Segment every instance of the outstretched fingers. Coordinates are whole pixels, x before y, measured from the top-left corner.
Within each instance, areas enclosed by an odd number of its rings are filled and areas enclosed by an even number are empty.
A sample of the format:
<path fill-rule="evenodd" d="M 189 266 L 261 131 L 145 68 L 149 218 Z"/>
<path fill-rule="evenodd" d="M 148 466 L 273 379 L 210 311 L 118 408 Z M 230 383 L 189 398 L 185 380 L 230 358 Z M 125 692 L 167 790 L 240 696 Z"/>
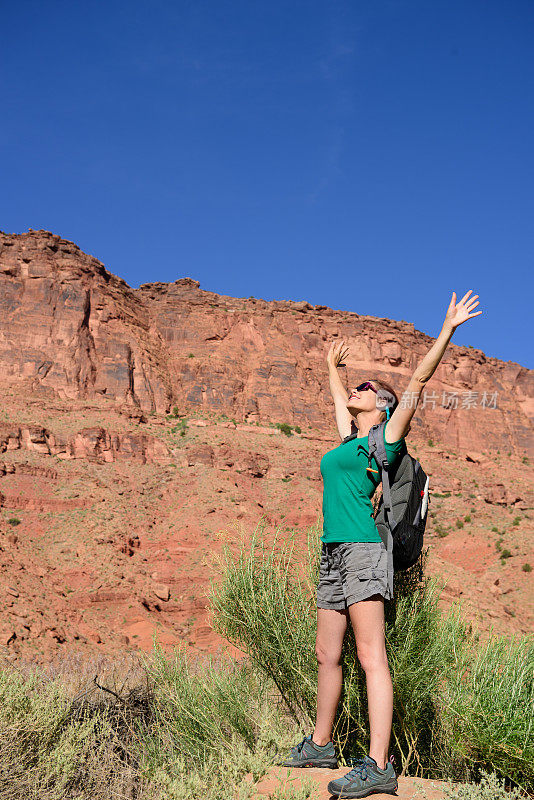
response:
<path fill-rule="evenodd" d="M 467 312 L 469 319 L 482 313 L 482 310 L 476 312 L 472 311 L 481 303 L 476 299 L 480 295 L 475 295 L 470 298 L 466 304 L 465 309 Z"/>

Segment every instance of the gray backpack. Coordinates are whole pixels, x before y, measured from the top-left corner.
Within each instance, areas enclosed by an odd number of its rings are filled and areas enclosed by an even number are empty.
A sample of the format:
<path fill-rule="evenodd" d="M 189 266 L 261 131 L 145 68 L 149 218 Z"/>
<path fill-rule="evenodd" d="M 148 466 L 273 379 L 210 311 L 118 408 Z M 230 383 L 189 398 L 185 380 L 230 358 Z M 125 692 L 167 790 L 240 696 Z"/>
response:
<path fill-rule="evenodd" d="M 394 571 L 406 570 L 416 563 L 422 551 L 429 499 L 429 479 L 418 461 L 408 453 L 405 442 L 400 457 L 393 468 L 389 466 L 385 449 L 383 429 L 386 425 L 386 421 L 372 427 L 369 432 L 369 467 L 371 467 L 373 456 L 377 464 L 382 482 L 382 494 L 374 519 L 380 536 L 386 547 L 388 555 L 388 580 L 391 594 L 393 598 L 393 577 Z"/>

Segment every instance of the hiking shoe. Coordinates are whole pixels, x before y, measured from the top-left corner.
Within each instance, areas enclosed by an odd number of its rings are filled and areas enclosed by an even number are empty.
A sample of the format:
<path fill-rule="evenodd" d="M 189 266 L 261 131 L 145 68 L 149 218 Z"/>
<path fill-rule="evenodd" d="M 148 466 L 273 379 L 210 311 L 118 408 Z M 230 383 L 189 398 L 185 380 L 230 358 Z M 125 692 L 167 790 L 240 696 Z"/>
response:
<path fill-rule="evenodd" d="M 397 790 L 398 786 L 395 770 L 392 761 L 388 761 L 385 769 L 379 768 L 375 760 L 368 756 L 357 761 L 354 767 L 344 776 L 329 783 L 327 788 L 330 793 L 341 800 L 345 798 L 361 798 L 376 793 L 393 793 Z"/>
<path fill-rule="evenodd" d="M 338 762 L 335 752 L 333 743 L 331 741 L 322 747 L 314 743 L 311 735 L 303 738 L 303 740 L 291 749 L 289 757 L 285 760 L 279 763 L 279 766 L 304 768 L 305 767 L 319 767 L 336 769 L 338 766 Z"/>

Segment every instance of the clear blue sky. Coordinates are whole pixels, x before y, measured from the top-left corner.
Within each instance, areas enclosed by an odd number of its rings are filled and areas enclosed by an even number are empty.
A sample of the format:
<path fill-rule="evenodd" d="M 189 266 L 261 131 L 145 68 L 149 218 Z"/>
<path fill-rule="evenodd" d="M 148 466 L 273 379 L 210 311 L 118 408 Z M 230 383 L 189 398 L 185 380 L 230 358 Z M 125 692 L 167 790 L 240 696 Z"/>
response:
<path fill-rule="evenodd" d="M 72 240 L 132 285 L 191 276 L 205 289 L 234 296 L 300 300 L 414 323 L 418 329 L 436 337 L 452 291 L 480 293 L 482 314 L 458 329 L 452 342 L 481 348 L 486 354 L 533 367 L 531 330 L 534 239 L 534 2 L 530 0 L 232 0 L 139 0 L 6 2 L 2 4 L 0 228 L 9 233 L 44 228 Z"/>

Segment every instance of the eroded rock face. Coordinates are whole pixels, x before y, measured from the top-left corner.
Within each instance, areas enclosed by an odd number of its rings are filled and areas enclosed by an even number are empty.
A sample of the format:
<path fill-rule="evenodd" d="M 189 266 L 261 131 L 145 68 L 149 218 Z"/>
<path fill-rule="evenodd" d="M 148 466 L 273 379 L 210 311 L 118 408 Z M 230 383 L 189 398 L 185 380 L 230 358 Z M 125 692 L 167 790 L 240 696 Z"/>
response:
<path fill-rule="evenodd" d="M 36 425 L 22 426 L 8 425 L 0 423 L 0 453 L 10 450 L 23 449 L 47 455 L 54 455 L 64 460 L 80 459 L 100 463 L 120 461 L 130 461 L 136 463 L 157 463 L 164 464 L 170 461 L 168 448 L 162 441 L 146 434 L 111 432 L 102 427 L 84 428 L 68 438 L 59 437 L 47 429 Z M 2 467 L 0 463 L 0 476 L 2 473 Z"/>
<path fill-rule="evenodd" d="M 46 231 L 32 231 L 19 235 L 0 234 L 0 306 L 1 316 L 0 361 L 5 381 L 27 381 L 31 389 L 51 390 L 61 397 L 89 397 L 100 394 L 120 399 L 150 410 L 165 410 L 168 406 L 171 390 L 165 365 L 165 349 L 157 331 L 151 329 L 148 311 L 124 281 L 108 272 L 101 262 L 83 252 L 74 244 Z"/>
<path fill-rule="evenodd" d="M 351 349 L 346 371 L 351 385 L 371 376 L 382 377 L 396 387 L 400 398 L 414 369 L 435 340 L 414 329 L 412 323 L 368 317 L 298 302 L 235 298 L 201 290 L 198 282 L 186 277 L 171 283 L 148 283 L 135 290 L 73 244 L 48 231 L 32 231 L 19 235 L 0 234 L 0 364 L 5 382 L 26 382 L 33 391 L 49 392 L 65 398 L 104 396 L 146 411 L 165 412 L 175 404 L 183 410 L 215 411 L 249 422 L 280 422 L 329 430 L 334 422 L 325 361 L 330 340 L 343 337 Z M 503 449 L 534 455 L 531 421 L 534 415 L 534 373 L 519 365 L 486 357 L 481 351 L 450 345 L 428 388 L 429 401 L 419 408 L 413 423 L 414 431 L 460 450 Z"/>

